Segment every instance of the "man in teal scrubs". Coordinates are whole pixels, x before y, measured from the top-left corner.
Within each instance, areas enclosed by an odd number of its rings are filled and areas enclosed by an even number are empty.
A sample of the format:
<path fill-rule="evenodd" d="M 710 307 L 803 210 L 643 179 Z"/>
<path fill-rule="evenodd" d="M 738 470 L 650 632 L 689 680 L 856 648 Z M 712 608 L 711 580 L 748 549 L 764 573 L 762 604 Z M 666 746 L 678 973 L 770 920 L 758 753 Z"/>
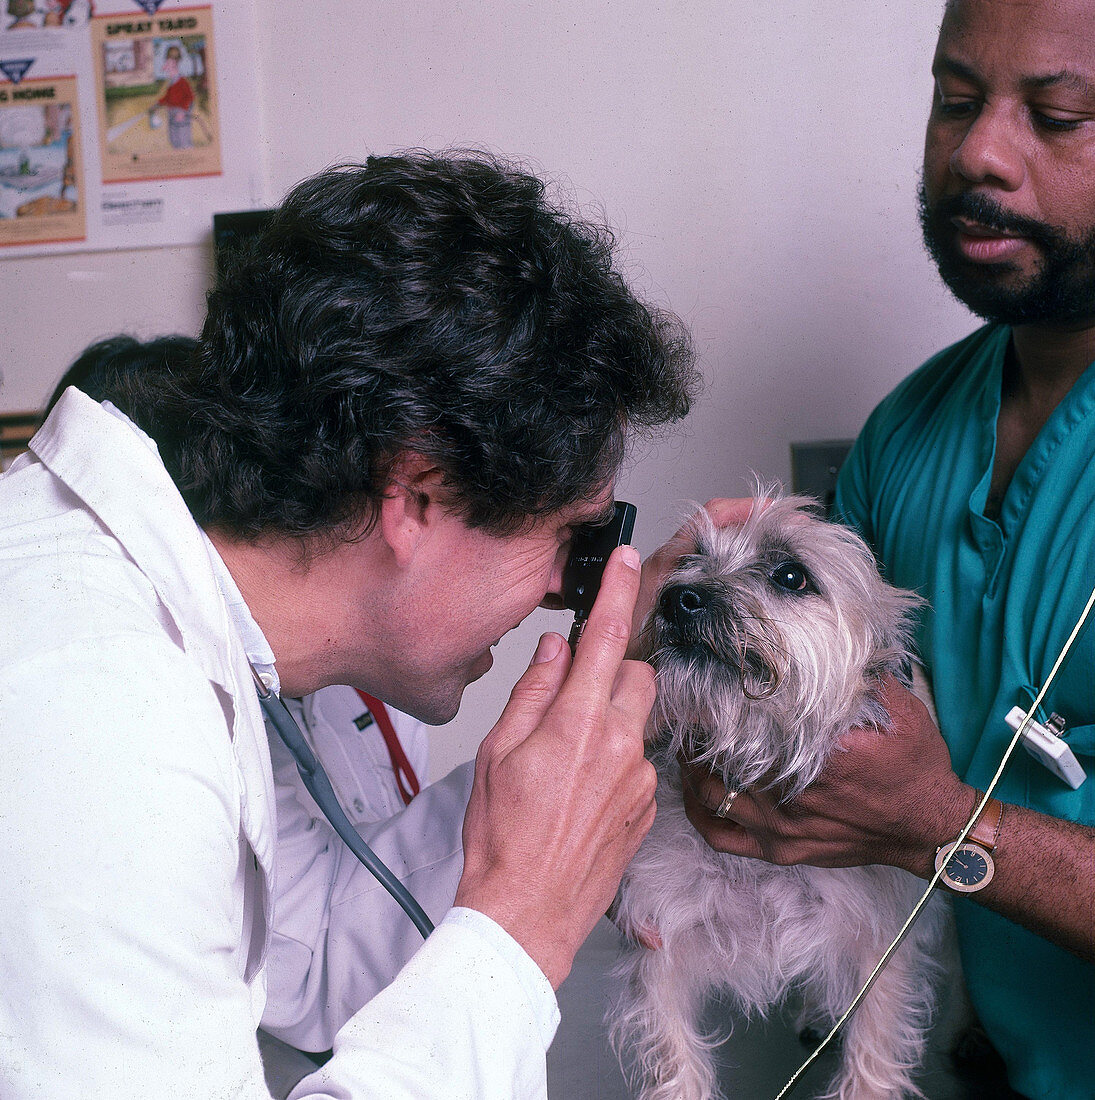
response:
<path fill-rule="evenodd" d="M 1095 0 L 949 0 L 932 69 L 936 84 L 926 144 L 921 213 L 926 243 L 951 291 L 989 323 L 912 374 L 873 414 L 841 474 L 835 508 L 874 545 L 887 578 L 930 599 L 916 639 L 934 688 L 942 739 L 920 705 L 893 684 L 885 689 L 897 736 L 854 729 L 826 775 L 794 802 L 777 807 L 773 792 L 747 791 L 735 799 L 728 818 L 714 816 L 726 791 L 708 776 L 695 783 L 691 819 L 715 848 L 785 863 L 897 865 L 927 879 L 939 848 L 956 838 L 992 777 L 1013 734 L 1004 717 L 1016 704 L 1027 709 L 1084 608 L 1095 574 Z M 971 1096 L 1090 1100 L 1095 1094 L 1095 621 L 1086 628 L 1046 699 L 1042 718 L 1057 712 L 1067 723 L 1064 738 L 1089 777 L 1075 790 L 1020 749 L 995 790 L 1003 811 L 979 832 L 996 870 L 955 904 L 964 972 L 983 1030 L 1002 1056 L 1008 1078 L 980 1086 Z"/>

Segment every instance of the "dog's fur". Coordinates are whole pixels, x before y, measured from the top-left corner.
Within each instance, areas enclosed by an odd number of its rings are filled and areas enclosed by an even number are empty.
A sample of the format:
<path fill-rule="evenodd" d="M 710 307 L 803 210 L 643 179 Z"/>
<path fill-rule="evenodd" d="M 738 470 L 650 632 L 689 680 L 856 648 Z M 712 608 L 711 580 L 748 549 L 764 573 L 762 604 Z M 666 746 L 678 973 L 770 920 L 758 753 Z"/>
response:
<path fill-rule="evenodd" d="M 744 526 L 716 529 L 702 510 L 691 520 L 696 546 L 667 580 L 644 628 L 647 656 L 657 670 L 658 699 L 650 726 L 651 754 L 660 771 L 657 821 L 623 879 L 617 921 L 632 938 L 655 928 L 663 943 L 659 950 L 630 944 L 618 970 L 625 988 L 609 1019 L 614 1044 L 641 1082 L 641 1100 L 705 1100 L 718 1095 L 712 1061 L 718 1037 L 702 1033 L 699 1021 L 706 1001 L 718 995 L 741 1015 L 763 1014 L 795 990 L 807 1005 L 801 1022 L 828 1031 L 852 1000 L 911 911 L 925 884 L 897 868 L 876 866 L 833 869 L 778 865 L 714 852 L 687 821 L 683 807 L 678 753 L 715 772 L 731 788 L 776 787 L 789 799 L 816 778 L 839 737 L 852 725 L 873 725 L 885 736 L 889 720 L 876 695 L 882 675 L 901 671 L 908 657 L 909 619 L 920 600 L 883 582 L 870 551 L 856 534 L 812 515 L 804 498 L 780 497 L 756 507 Z M 911 1079 L 923 1053 L 946 907 L 930 904 L 846 1027 L 839 1071 L 830 1094 L 845 1100 L 919 1095 Z"/>

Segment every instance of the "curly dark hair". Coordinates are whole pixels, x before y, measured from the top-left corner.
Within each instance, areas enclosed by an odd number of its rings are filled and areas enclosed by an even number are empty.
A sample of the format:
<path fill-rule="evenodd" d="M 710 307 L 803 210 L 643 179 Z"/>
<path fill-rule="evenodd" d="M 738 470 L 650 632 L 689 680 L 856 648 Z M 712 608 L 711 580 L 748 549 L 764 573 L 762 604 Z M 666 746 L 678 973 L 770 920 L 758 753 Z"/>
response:
<path fill-rule="evenodd" d="M 130 385 L 121 406 L 157 440 L 166 465 L 199 524 L 247 538 L 267 534 L 303 535 L 368 530 L 398 455 L 409 450 L 425 455 L 442 470 L 455 507 L 469 524 L 502 534 L 596 493 L 619 467 L 629 434 L 649 433 L 686 414 L 698 381 L 689 338 L 677 317 L 639 302 L 613 267 L 613 235 L 547 202 L 543 182 L 492 156 L 414 152 L 329 169 L 295 186 L 258 235 L 221 264 L 193 367 L 144 393 Z"/>
<path fill-rule="evenodd" d="M 132 372 L 145 373 L 158 371 L 171 373 L 186 365 L 196 351 L 197 341 L 190 337 L 174 334 L 156 337 L 144 342 L 128 335 L 111 336 L 88 345 L 66 371 L 48 400 L 42 415 L 47 417 L 65 390 L 72 385 L 98 401 L 106 399 L 125 403 L 122 379 Z"/>

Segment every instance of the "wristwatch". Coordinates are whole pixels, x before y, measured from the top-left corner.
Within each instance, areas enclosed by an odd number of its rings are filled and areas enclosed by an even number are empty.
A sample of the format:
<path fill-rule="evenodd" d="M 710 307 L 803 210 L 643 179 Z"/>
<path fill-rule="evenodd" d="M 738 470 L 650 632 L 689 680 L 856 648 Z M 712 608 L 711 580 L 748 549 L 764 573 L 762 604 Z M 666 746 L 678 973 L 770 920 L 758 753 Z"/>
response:
<path fill-rule="evenodd" d="M 992 880 L 995 869 L 993 855 L 998 841 L 1003 815 L 1003 804 L 994 798 L 990 798 L 974 826 L 960 845 L 944 844 L 937 849 L 935 860 L 935 870 L 941 872 L 940 882 L 956 892 L 971 893 L 984 888 Z M 976 802 L 980 801 L 983 792 L 976 791 Z"/>

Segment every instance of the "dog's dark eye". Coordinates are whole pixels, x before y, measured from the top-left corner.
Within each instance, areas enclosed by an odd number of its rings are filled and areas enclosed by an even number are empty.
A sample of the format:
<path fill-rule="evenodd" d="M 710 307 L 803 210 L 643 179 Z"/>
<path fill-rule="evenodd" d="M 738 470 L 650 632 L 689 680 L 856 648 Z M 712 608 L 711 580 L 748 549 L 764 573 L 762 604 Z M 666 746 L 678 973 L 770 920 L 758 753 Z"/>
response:
<path fill-rule="evenodd" d="M 793 561 L 787 561 L 779 564 L 770 575 L 770 579 L 775 585 L 788 591 L 805 593 L 816 591 L 804 567 Z"/>

